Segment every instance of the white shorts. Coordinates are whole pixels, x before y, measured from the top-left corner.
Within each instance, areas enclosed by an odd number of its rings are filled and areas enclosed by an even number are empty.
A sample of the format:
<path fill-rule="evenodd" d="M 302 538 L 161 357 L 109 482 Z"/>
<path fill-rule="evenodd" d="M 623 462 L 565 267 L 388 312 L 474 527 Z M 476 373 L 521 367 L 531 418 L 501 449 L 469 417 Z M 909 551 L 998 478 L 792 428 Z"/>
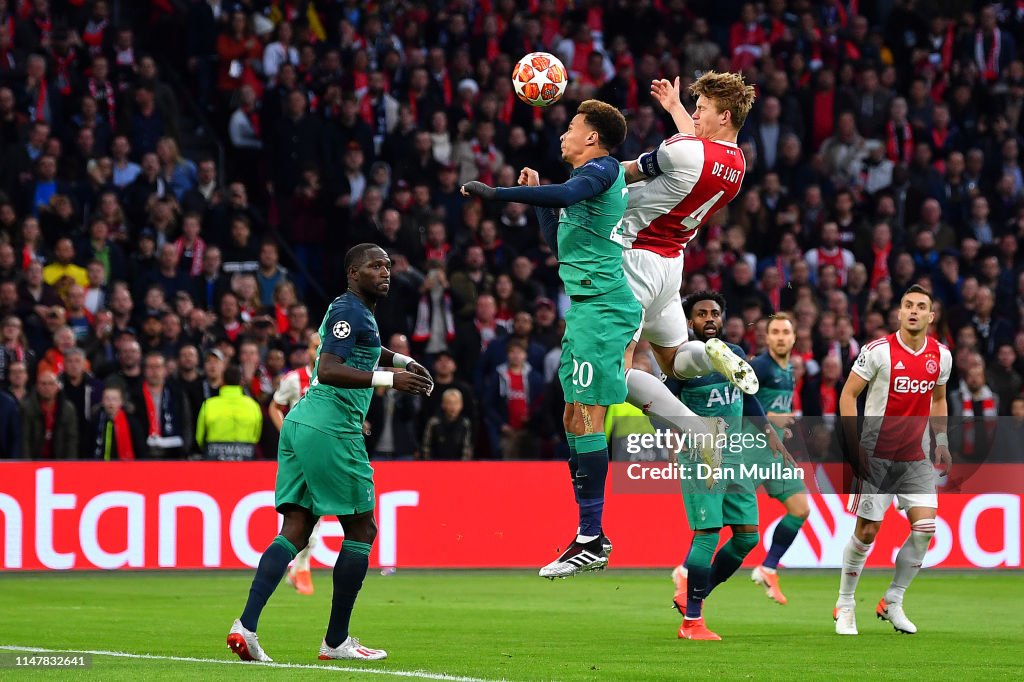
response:
<path fill-rule="evenodd" d="M 870 521 L 882 521 L 895 496 L 899 510 L 907 510 L 913 507 L 920 507 L 938 509 L 938 500 L 936 489 L 936 471 L 927 459 L 905 462 L 894 462 L 890 460 L 871 459 L 871 480 L 854 479 L 854 492 L 849 496 L 847 511 Z"/>
<path fill-rule="evenodd" d="M 642 324 L 633 341 L 644 339 L 655 345 L 669 348 L 679 346 L 688 340 L 688 326 L 683 312 L 680 294 L 683 274 L 683 256 L 668 258 L 644 249 L 627 249 L 623 256 L 623 268 L 630 287 L 643 310 Z"/>

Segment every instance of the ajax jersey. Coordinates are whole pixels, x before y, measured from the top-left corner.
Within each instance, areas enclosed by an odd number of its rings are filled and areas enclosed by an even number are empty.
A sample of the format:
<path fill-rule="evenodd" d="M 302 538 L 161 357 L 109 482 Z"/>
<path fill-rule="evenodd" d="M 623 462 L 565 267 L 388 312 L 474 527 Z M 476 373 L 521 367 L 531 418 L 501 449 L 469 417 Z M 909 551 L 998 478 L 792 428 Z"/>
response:
<path fill-rule="evenodd" d="M 952 363 L 951 355 L 947 347 L 929 336 L 921 349 L 915 352 L 908 348 L 897 332 L 866 345 L 861 351 L 851 370 L 868 383 L 864 411 L 865 420 L 861 438 L 864 447 L 876 457 L 898 461 L 910 461 L 924 459 L 928 446 L 928 419 L 935 387 L 945 385 L 949 379 Z"/>
<path fill-rule="evenodd" d="M 647 182 L 630 185 L 627 206 L 622 222 L 622 236 L 626 247 L 651 251 L 667 258 L 679 257 L 687 243 L 695 237 L 700 227 L 716 212 L 727 205 L 739 192 L 745 174 L 746 164 L 742 152 L 735 143 L 709 140 L 685 134 L 679 134 L 667 139 L 655 150 L 642 155 L 638 160 L 639 169 Z"/>

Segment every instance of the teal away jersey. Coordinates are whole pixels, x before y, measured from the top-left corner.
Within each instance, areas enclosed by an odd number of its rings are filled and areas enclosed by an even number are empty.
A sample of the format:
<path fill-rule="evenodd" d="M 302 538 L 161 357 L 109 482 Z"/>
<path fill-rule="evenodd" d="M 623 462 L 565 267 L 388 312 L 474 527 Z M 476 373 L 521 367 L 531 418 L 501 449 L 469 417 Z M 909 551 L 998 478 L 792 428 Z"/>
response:
<path fill-rule="evenodd" d="M 341 388 L 320 384 L 317 379 L 321 353 L 326 352 L 342 357 L 346 365 L 365 371 L 373 371 L 378 365 L 381 352 L 381 341 L 377 325 L 372 313 L 357 295 L 347 292 L 332 301 L 318 331 L 321 340 L 309 390 L 287 415 L 286 419 L 315 428 L 327 434 L 342 437 L 360 436 L 373 392 L 372 388 Z"/>
<path fill-rule="evenodd" d="M 743 412 L 743 393 L 717 371 L 701 377 L 680 380 L 680 401 L 700 416 L 725 418 L 732 426 L 731 417 L 738 424 Z M 746 359 L 742 349 L 733 344 L 727 344 L 738 357 Z"/>
<path fill-rule="evenodd" d="M 609 188 L 594 196 L 560 210 L 558 236 L 559 274 L 568 296 L 586 296 L 605 293 L 627 285 L 622 266 L 623 246 L 620 222 L 627 206 L 628 192 L 622 167 L 610 155 L 592 160 L 573 170 L 570 177 L 590 175 Z"/>
<path fill-rule="evenodd" d="M 792 404 L 795 385 L 791 364 L 784 368 L 780 367 L 767 351 L 753 359 L 750 363 L 759 381 L 760 387 L 756 396 L 764 409 L 766 413 L 776 413 L 787 414 L 792 412 Z"/>

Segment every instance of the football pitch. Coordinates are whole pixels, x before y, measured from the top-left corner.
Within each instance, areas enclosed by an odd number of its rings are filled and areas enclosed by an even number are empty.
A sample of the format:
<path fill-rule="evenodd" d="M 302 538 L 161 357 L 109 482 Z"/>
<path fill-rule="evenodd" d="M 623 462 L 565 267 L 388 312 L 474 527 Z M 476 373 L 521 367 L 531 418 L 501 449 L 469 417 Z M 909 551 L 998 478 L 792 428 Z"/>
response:
<path fill-rule="evenodd" d="M 1011 572 L 921 572 L 908 593 L 905 608 L 921 632 L 912 636 L 898 634 L 874 616 L 874 606 L 890 580 L 888 572 L 866 572 L 858 590 L 858 637 L 836 637 L 831 617 L 838 577 L 836 571 L 784 571 L 782 584 L 790 603 L 783 607 L 769 601 L 744 570 L 715 591 L 704 607 L 708 625 L 724 638 L 720 643 L 677 640 L 680 618 L 670 606 L 672 586 L 668 571 L 613 570 L 550 583 L 527 571 L 402 571 L 386 578 L 374 570 L 368 575 L 353 617 L 353 633 L 369 646 L 388 649 L 389 659 L 380 663 L 322 662 L 316 659 L 330 607 L 330 572 L 315 571 L 316 595 L 303 598 L 283 582 L 264 613 L 259 626 L 260 641 L 276 662 L 271 666 L 240 662 L 225 646 L 225 634 L 243 606 L 252 574 L 248 572 L 0 574 L 0 655 L 8 657 L 18 648 L 92 653 L 91 669 L 34 671 L 0 668 L 0 680 L 25 677 L 116 680 L 336 678 L 355 680 L 416 679 L 515 680 L 842 679 L 1022 679 L 1024 670 L 1020 651 L 1024 633 L 1024 575 Z"/>

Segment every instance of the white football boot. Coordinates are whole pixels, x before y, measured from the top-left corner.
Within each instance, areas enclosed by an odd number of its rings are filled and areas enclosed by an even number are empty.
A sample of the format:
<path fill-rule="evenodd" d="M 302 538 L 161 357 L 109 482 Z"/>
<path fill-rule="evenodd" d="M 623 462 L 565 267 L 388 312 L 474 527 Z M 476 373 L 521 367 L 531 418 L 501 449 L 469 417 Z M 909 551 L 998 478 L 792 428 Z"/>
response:
<path fill-rule="evenodd" d="M 257 633 L 247 630 L 242 624 L 238 618 L 233 623 L 226 640 L 228 648 L 239 656 L 242 661 L 272 662 L 273 660 L 262 648 L 259 642 Z"/>
<path fill-rule="evenodd" d="M 738 387 L 744 393 L 750 395 L 756 394 L 759 388 L 759 382 L 753 369 L 745 360 L 737 356 L 728 346 L 725 342 L 717 338 L 710 338 L 705 343 L 705 350 L 712 368 Z"/>
<path fill-rule="evenodd" d="M 855 612 L 855 607 L 851 605 L 847 606 L 837 606 L 834 610 L 833 615 L 835 622 L 835 632 L 839 635 L 858 635 Z"/>
<path fill-rule="evenodd" d="M 917 631 L 916 625 L 908 619 L 904 611 L 901 603 L 897 602 L 887 604 L 883 596 L 876 608 L 876 615 L 879 619 L 890 622 L 896 631 L 905 634 L 915 634 Z"/>
<path fill-rule="evenodd" d="M 330 647 L 323 640 L 319 653 L 319 660 L 382 660 L 387 658 L 387 652 L 383 650 L 377 650 L 361 645 L 358 639 L 350 636 L 337 647 Z"/>

